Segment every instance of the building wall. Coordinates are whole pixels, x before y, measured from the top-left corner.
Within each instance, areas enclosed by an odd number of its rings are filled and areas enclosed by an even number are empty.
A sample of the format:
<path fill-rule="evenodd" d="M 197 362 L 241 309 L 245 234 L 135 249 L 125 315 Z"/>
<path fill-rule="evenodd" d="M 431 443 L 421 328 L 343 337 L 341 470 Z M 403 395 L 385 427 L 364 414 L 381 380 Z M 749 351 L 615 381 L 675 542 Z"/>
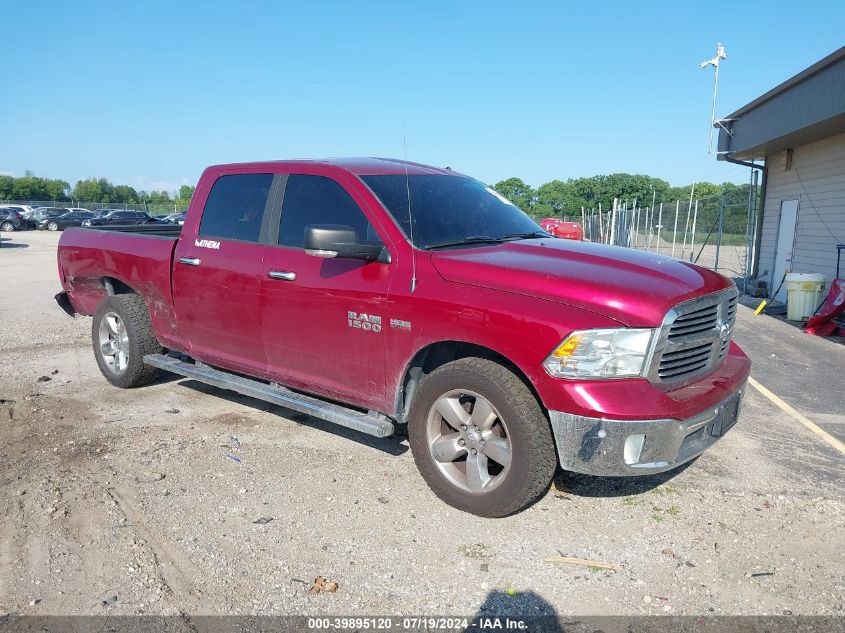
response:
<path fill-rule="evenodd" d="M 828 281 L 834 278 L 836 271 L 836 244 L 845 244 L 845 134 L 839 134 L 814 143 L 794 148 L 791 168 L 787 168 L 785 151 L 767 157 L 768 177 L 765 205 L 762 221 L 762 236 L 759 257 L 759 272 L 771 285 L 770 292 L 775 292 L 784 271 L 773 271 L 781 203 L 784 200 L 797 199 L 799 203 L 793 257 L 792 272 L 823 273 Z M 845 261 L 843 261 L 841 274 L 845 277 Z"/>

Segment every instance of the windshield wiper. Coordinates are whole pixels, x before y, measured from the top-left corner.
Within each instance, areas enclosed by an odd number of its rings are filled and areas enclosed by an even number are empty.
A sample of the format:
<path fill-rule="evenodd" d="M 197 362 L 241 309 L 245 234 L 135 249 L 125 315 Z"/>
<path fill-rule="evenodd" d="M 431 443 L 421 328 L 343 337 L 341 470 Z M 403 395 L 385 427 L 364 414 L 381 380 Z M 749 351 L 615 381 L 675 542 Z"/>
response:
<path fill-rule="evenodd" d="M 551 237 L 551 235 L 544 231 L 533 231 L 535 232 L 513 233 L 504 235 L 501 239 L 503 240 L 516 239 L 533 239 L 538 238 Z"/>
<path fill-rule="evenodd" d="M 478 244 L 489 243 L 494 244 L 501 243 L 504 239 L 487 236 L 469 236 L 460 240 L 446 242 L 434 244 L 429 244 L 424 247 L 425 250 L 429 250 L 454 246 L 459 246 L 467 244 L 480 243 Z"/>

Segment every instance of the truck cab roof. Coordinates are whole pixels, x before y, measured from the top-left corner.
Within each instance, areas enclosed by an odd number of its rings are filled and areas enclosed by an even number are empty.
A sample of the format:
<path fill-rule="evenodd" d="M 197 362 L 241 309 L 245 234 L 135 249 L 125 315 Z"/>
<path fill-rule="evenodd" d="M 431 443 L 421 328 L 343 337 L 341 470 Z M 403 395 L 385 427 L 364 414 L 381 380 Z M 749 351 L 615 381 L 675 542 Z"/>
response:
<path fill-rule="evenodd" d="M 271 169 L 283 166 L 292 168 L 301 167 L 311 167 L 318 165 L 337 168 L 357 176 L 374 175 L 432 175 L 463 176 L 459 172 L 453 171 L 450 167 L 440 168 L 413 162 L 390 158 L 368 157 L 348 157 L 346 158 L 300 159 L 223 164 L 212 166 L 209 170 L 225 170 L 242 169 L 251 170 L 264 168 Z"/>

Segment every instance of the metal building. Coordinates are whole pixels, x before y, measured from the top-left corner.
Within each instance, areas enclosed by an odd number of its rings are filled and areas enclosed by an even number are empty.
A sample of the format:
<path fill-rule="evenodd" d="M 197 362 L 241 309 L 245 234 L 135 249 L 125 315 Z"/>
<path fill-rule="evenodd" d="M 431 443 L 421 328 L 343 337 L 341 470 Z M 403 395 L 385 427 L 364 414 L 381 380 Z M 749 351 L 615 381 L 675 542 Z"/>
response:
<path fill-rule="evenodd" d="M 718 159 L 743 164 L 752 163 L 763 170 L 761 205 L 762 212 L 756 226 L 754 274 L 769 283 L 770 294 L 776 291 L 787 269 L 791 272 L 824 273 L 828 282 L 836 276 L 837 246 L 845 244 L 845 46 L 719 121 Z M 784 301 L 786 292 L 782 287 L 775 298 Z M 845 260 L 845 245 L 840 255 Z"/>

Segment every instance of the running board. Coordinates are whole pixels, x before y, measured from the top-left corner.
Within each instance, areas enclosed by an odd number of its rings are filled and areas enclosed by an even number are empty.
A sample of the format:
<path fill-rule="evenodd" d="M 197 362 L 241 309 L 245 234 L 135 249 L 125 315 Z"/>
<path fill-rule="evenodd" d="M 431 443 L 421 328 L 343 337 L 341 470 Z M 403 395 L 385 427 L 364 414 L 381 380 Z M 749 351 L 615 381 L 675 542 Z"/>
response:
<path fill-rule="evenodd" d="M 314 397 L 298 393 L 276 384 L 269 384 L 217 369 L 198 362 L 193 364 L 162 354 L 150 354 L 144 356 L 144 363 L 178 375 L 264 401 L 268 402 L 370 435 L 382 438 L 393 435 L 395 427 L 387 418 L 374 413 L 364 413 L 336 404 L 330 403 Z"/>

